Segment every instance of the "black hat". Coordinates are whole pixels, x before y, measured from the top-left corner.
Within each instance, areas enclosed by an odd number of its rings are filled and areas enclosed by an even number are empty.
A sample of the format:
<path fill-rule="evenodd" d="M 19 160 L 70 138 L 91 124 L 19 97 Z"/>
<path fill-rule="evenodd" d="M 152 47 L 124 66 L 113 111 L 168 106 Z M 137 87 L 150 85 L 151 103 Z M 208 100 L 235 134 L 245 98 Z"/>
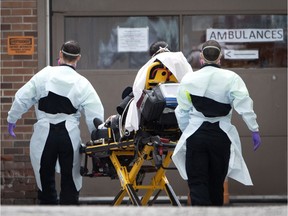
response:
<path fill-rule="evenodd" d="M 219 43 L 217 41 L 213 40 L 207 40 L 202 46 L 202 52 L 204 59 L 210 62 L 212 62 L 216 61 L 219 57 L 221 53 L 221 47 Z"/>

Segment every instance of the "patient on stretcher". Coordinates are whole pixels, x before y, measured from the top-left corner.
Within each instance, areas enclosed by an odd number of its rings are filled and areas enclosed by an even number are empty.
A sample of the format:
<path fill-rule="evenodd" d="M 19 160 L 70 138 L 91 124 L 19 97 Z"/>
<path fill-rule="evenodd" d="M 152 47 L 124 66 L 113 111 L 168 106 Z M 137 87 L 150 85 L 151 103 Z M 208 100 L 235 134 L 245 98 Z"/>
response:
<path fill-rule="evenodd" d="M 152 58 L 139 70 L 134 82 L 133 87 L 134 88 L 128 87 L 122 92 L 122 101 L 117 108 L 117 114 L 109 117 L 101 126 L 95 125 L 97 129 L 92 132 L 91 136 L 91 140 L 104 139 L 105 141 L 118 142 L 124 139 L 128 139 L 133 138 L 134 134 L 139 130 L 148 132 L 152 135 L 157 135 L 166 137 L 175 140 L 179 138 L 180 133 L 174 111 L 177 105 L 176 94 L 178 88 L 179 82 L 187 72 L 192 72 L 192 68 L 182 53 L 183 52 L 163 52 Z"/>

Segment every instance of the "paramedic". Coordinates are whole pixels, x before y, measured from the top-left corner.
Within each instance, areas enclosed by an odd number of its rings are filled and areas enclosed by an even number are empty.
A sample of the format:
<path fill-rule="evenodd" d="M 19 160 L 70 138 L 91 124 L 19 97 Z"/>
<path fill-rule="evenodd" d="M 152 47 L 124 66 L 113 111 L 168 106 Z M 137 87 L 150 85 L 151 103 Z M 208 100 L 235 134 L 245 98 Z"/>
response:
<path fill-rule="evenodd" d="M 38 188 L 38 198 L 40 204 L 58 204 L 57 193 L 55 186 L 55 168 L 60 166 L 61 180 L 61 187 L 59 203 L 63 205 L 78 205 L 79 193 L 82 183 L 82 178 L 80 175 L 80 156 L 79 149 L 81 142 L 79 126 L 79 120 L 81 113 L 85 114 L 86 122 L 90 132 L 94 129 L 93 118 L 100 118 L 103 122 L 104 114 L 103 106 L 98 95 L 88 80 L 76 72 L 76 66 L 81 57 L 79 44 L 75 41 L 68 41 L 63 44 L 59 53 L 59 57 L 58 66 L 47 66 L 36 74 L 21 88 L 16 92 L 15 99 L 9 112 L 7 117 L 8 125 L 8 130 L 11 136 L 16 137 L 14 130 L 17 120 L 34 105 L 37 119 L 37 121 L 34 126 L 34 132 L 31 138 L 30 147 L 30 156 Z"/>
<path fill-rule="evenodd" d="M 239 136 L 236 128 L 231 124 L 232 108 L 234 108 L 242 117 L 247 126 L 252 133 L 252 138 L 254 145 L 254 151 L 260 146 L 261 142 L 259 131 L 259 127 L 256 121 L 256 115 L 253 110 L 253 102 L 249 95 L 248 91 L 245 84 L 239 75 L 231 71 L 220 68 L 221 47 L 217 41 L 209 40 L 203 44 L 200 56 L 203 64 L 201 69 L 195 72 L 187 74 L 182 79 L 177 96 L 178 105 L 175 112 L 180 129 L 183 132 L 173 154 L 172 159 L 179 171 L 183 179 L 188 180 L 188 183 L 192 205 L 210 206 L 208 205 L 219 206 L 223 205 L 223 186 L 226 176 L 230 177 L 246 185 L 252 185 L 252 181 L 248 170 L 241 153 L 241 145 Z"/>

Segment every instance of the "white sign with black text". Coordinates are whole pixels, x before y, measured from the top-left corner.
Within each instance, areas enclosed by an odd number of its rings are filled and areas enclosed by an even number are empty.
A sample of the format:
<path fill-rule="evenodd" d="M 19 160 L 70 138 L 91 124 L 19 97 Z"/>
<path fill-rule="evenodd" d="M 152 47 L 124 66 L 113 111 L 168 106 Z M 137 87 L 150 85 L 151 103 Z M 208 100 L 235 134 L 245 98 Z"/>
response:
<path fill-rule="evenodd" d="M 219 42 L 233 42 L 237 43 L 244 42 L 264 42 L 283 41 L 284 39 L 284 30 L 282 29 L 215 29 L 211 28 L 206 30 L 206 40 L 215 40 Z"/>
<path fill-rule="evenodd" d="M 125 28 L 119 27 L 117 28 L 118 42 L 118 52 L 147 52 L 148 48 L 148 41 L 149 29 L 148 27 L 140 28 Z"/>

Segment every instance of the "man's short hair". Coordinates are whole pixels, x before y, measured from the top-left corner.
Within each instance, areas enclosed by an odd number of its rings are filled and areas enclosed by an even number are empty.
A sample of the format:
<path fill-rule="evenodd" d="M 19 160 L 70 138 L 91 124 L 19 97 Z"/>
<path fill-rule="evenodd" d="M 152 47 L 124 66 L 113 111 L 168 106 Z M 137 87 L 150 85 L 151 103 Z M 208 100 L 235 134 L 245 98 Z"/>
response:
<path fill-rule="evenodd" d="M 219 43 L 217 41 L 213 40 L 207 40 L 202 46 L 202 52 L 203 56 L 206 61 L 212 62 L 216 61 L 219 57 L 221 53 L 221 47 Z"/>
<path fill-rule="evenodd" d="M 75 40 L 71 40 L 66 42 L 62 45 L 61 50 L 62 54 L 63 53 L 64 58 L 71 61 L 75 60 L 79 55 L 80 57 L 80 52 L 81 50 L 79 45 L 78 42 L 74 41 Z"/>
<path fill-rule="evenodd" d="M 150 46 L 149 50 L 149 54 L 151 57 L 154 56 L 159 53 L 164 52 L 169 52 L 168 45 L 169 44 L 164 41 L 157 41 L 153 43 Z"/>

